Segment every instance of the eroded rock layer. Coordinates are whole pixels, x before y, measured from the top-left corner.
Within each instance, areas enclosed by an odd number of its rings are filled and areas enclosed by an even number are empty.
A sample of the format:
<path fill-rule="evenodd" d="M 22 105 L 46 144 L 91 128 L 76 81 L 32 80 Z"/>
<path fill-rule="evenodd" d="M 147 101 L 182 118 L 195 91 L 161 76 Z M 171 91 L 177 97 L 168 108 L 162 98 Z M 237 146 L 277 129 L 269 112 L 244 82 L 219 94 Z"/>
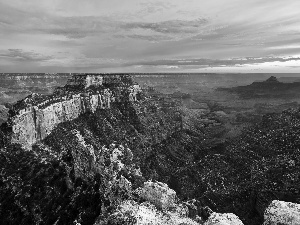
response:
<path fill-rule="evenodd" d="M 97 109 L 109 109 L 114 101 L 137 101 L 137 96 L 141 90 L 138 84 L 133 84 L 128 76 L 115 75 L 111 77 L 100 75 L 76 75 L 71 78 L 65 87 L 56 94 L 49 96 L 43 96 L 34 94 L 29 96 L 16 104 L 11 112 L 9 123 L 12 132 L 11 137 L 11 142 L 20 144 L 28 148 L 37 142 L 42 140 L 47 137 L 56 126 L 60 123 L 73 120 L 77 118 L 81 115 L 87 112 L 95 113 Z M 115 85 L 112 87 L 106 88 L 110 85 Z"/>

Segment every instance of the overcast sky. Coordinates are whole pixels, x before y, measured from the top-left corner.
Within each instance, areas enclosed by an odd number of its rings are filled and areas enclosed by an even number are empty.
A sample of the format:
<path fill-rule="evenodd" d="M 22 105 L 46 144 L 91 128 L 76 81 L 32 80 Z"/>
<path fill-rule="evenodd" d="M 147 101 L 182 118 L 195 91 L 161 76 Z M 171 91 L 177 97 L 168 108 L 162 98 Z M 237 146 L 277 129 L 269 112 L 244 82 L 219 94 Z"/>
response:
<path fill-rule="evenodd" d="M 162 0 L 46 0 L 0 0 L 0 72 L 300 72 L 300 0 Z"/>

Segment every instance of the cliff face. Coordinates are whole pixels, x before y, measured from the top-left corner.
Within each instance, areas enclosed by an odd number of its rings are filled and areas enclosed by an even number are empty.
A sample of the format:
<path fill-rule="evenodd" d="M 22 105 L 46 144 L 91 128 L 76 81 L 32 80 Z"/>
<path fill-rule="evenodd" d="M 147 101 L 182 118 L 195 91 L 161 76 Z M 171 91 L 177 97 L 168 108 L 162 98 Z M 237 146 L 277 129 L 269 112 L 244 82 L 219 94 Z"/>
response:
<path fill-rule="evenodd" d="M 63 95 L 54 95 L 43 100 L 36 100 L 34 95 L 30 96 L 18 103 L 22 105 L 21 109 L 16 110 L 15 115 L 9 118 L 11 129 L 12 129 L 11 142 L 23 145 L 25 147 L 30 148 L 33 144 L 46 138 L 57 125 L 63 122 L 74 120 L 84 113 L 89 112 L 95 113 L 99 109 L 110 109 L 113 102 L 126 100 L 133 101 L 137 101 L 137 94 L 141 91 L 139 85 L 130 85 L 120 82 L 118 83 L 118 87 L 113 90 L 109 88 L 104 88 L 102 84 L 108 84 L 110 81 L 103 82 L 103 77 L 100 75 L 86 75 L 88 76 L 72 77 L 65 88 L 80 85 L 84 86 L 80 93 L 74 93 L 65 91 Z M 89 87 L 93 87 L 93 90 L 88 90 Z M 14 108 L 20 108 L 18 105 Z M 121 89 L 123 92 L 117 91 Z"/>

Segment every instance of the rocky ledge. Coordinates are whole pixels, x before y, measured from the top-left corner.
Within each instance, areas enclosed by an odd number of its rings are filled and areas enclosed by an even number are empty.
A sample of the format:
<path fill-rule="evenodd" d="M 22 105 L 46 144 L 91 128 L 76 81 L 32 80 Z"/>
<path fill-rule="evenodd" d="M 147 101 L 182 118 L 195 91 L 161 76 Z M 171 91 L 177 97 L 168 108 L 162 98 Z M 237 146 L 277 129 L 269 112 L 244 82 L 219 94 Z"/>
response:
<path fill-rule="evenodd" d="M 222 214 L 211 211 L 208 207 L 203 207 L 198 204 L 196 200 L 185 202 L 180 201 L 176 196 L 175 190 L 170 189 L 165 183 L 148 181 L 144 183 L 144 186 L 132 191 L 137 196 L 133 199 L 128 199 L 120 203 L 113 212 L 112 211 L 104 221 L 103 218 L 99 218 L 95 225 L 114 224 L 122 224 L 157 225 L 163 224 L 170 225 L 200 225 L 243 225 L 242 221 L 235 215 L 231 213 L 226 213 Z"/>

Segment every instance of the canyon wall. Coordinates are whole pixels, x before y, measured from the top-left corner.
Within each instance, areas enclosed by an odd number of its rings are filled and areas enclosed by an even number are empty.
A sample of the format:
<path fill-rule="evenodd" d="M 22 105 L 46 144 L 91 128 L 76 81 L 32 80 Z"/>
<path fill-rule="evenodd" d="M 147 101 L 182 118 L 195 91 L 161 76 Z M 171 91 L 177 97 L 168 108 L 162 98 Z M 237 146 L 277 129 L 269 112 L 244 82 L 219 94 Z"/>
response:
<path fill-rule="evenodd" d="M 98 91 L 84 91 L 80 93 L 68 93 L 63 96 L 52 96 L 52 97 L 39 102 L 38 104 L 31 104 L 36 101 L 29 98 L 23 100 L 25 103 L 26 107 L 17 111 L 15 115 L 10 118 L 10 125 L 12 129 L 11 142 L 23 145 L 24 147 L 29 148 L 35 143 L 42 140 L 47 137 L 58 124 L 63 122 L 70 121 L 77 118 L 81 115 L 87 112 L 95 113 L 97 109 L 108 109 L 111 107 L 111 103 L 117 101 L 121 98 L 108 88 L 104 89 L 103 88 Z M 103 85 L 103 77 L 95 75 L 89 75 L 85 76 L 76 76 L 70 79 L 67 85 L 73 85 L 84 84 L 85 88 L 92 86 L 99 87 Z M 128 91 L 126 95 L 129 101 L 137 101 L 137 95 L 141 90 L 138 84 L 129 86 L 125 84 L 119 83 L 121 86 L 125 87 Z"/>
<path fill-rule="evenodd" d="M 22 145 L 28 147 L 37 142 L 38 141 L 42 140 L 51 133 L 55 126 L 62 122 L 69 121 L 75 119 L 85 112 L 94 112 L 98 109 L 105 109 L 110 108 L 111 102 L 114 102 L 114 98 L 109 90 L 106 90 L 103 94 L 83 95 L 79 94 L 73 95 L 67 99 L 66 97 L 62 98 L 59 102 L 45 104 L 43 103 L 36 106 L 31 106 L 23 110 L 12 118 L 12 143 L 17 143 Z"/>

